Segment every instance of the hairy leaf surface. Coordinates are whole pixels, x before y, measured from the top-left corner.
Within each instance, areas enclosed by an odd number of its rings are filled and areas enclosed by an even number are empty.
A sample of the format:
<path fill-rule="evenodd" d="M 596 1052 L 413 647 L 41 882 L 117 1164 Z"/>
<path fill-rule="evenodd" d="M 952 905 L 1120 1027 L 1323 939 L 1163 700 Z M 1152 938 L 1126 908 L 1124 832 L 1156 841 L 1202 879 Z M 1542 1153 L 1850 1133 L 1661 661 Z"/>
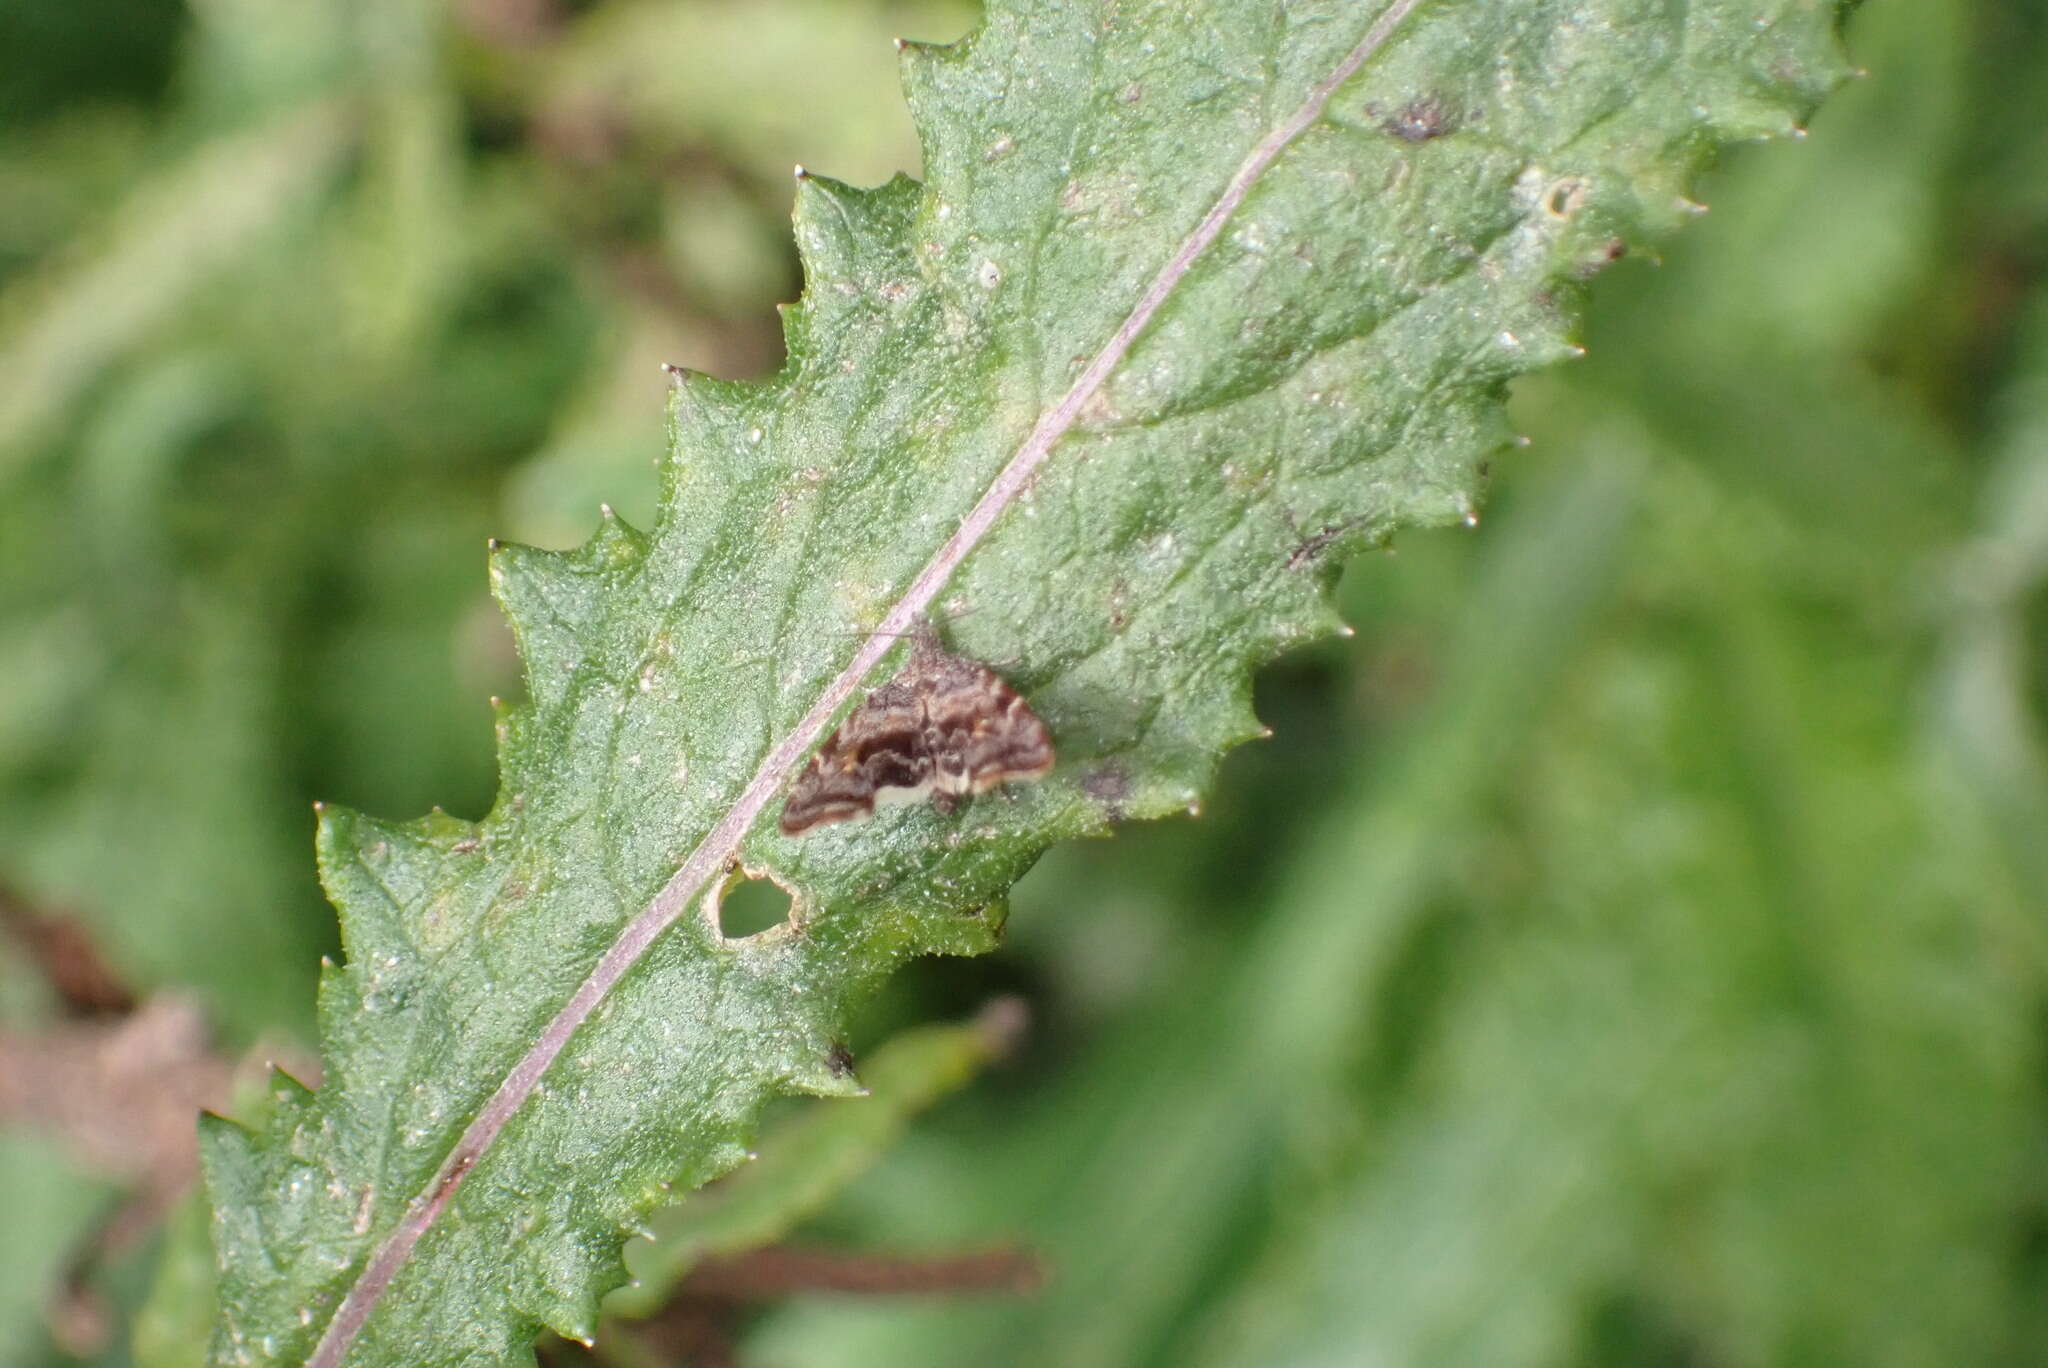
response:
<path fill-rule="evenodd" d="M 486 820 L 391 823 L 331 810 L 320 824 L 321 871 L 342 916 L 347 957 L 322 980 L 327 1081 L 316 1094 L 280 1078 L 275 1118 L 260 1136 L 214 1122 L 207 1148 L 223 1277 L 220 1361 L 302 1363 L 408 1211 L 437 1210 L 346 1348 L 350 1364 L 525 1363 L 537 1329 L 587 1338 L 643 1213 L 740 1162 L 759 1106 L 776 1093 L 853 1091 L 837 1046 L 850 1010 L 907 956 L 985 951 L 1000 934 L 1005 891 L 1049 842 L 1194 806 L 1225 748 L 1257 734 L 1248 671 L 1286 646 L 1336 627 L 1323 595 L 1344 555 L 1405 527 L 1473 518 L 1483 462 L 1506 438 L 1499 402 L 1511 376 L 1570 354 L 1578 281 L 1686 214 L 1685 178 L 1716 141 L 1784 133 L 1842 73 L 1831 4 L 1812 0 L 1521 0 L 1512 4 L 1221 3 L 1194 7 L 1010 1 L 958 46 L 904 52 L 928 179 L 863 190 L 802 177 L 794 217 L 808 285 L 787 319 L 789 364 L 764 385 L 691 377 L 676 392 L 661 511 L 650 534 L 611 518 L 577 551 L 498 548 L 490 575 L 521 642 L 530 698 L 499 713 L 503 789 Z M 1118 355 L 1039 470 L 947 580 L 934 606 L 951 648 L 997 665 L 1053 730 L 1061 763 L 1046 782 L 981 798 L 949 817 L 920 806 L 790 839 L 758 820 L 735 853 L 738 865 L 791 890 L 792 922 L 740 941 L 720 935 L 715 890 L 654 944 L 574 1035 L 492 1144 L 451 1170 L 450 1152 L 628 923 L 657 898 L 926 567 L 1094 357 Z M 1256 159 L 1386 17 L 1399 21 L 1269 167 Z M 1104 353 L 1143 294 L 1165 289 L 1128 353 Z M 1186 247 L 1205 213 L 1240 189 L 1245 196 L 1205 251 Z"/>

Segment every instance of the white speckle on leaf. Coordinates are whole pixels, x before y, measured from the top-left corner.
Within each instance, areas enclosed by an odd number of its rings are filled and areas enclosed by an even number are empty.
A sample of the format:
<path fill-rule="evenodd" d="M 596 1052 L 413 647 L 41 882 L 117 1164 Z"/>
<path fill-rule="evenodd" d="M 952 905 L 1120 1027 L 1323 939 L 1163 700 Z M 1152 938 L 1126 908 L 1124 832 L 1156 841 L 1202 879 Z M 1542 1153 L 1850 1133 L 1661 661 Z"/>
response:
<path fill-rule="evenodd" d="M 976 275 L 977 279 L 984 289 L 993 290 L 1001 282 L 1002 272 L 993 260 L 984 260 L 977 269 Z"/>

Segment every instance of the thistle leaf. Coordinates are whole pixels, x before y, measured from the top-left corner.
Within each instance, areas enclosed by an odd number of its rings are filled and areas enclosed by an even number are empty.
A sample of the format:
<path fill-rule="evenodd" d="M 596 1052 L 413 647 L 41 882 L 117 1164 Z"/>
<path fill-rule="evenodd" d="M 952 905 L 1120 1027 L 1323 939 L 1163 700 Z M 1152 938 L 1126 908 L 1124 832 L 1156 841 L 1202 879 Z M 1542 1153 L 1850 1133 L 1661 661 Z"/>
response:
<path fill-rule="evenodd" d="M 807 289 L 787 318 L 789 364 L 764 385 L 680 378 L 660 512 L 644 535 L 611 516 L 574 552 L 498 547 L 490 574 L 521 643 L 530 698 L 500 712 L 501 796 L 483 823 L 323 814 L 318 853 L 347 948 L 320 988 L 327 1080 L 316 1094 L 280 1077 L 274 1117 L 260 1134 L 212 1122 L 204 1135 L 223 1278 L 217 1361 L 410 1365 L 526 1362 L 540 1328 L 587 1340 L 644 1213 L 742 1161 L 758 1109 L 774 1094 L 854 1092 L 837 1047 L 849 1012 L 910 955 L 985 951 L 1001 933 L 1004 893 L 1050 842 L 1194 807 L 1226 748 L 1257 734 L 1248 672 L 1282 648 L 1337 628 L 1324 594 L 1344 556 L 1406 527 L 1475 519 L 1483 461 L 1508 439 L 1500 402 L 1512 376 L 1570 355 L 1580 280 L 1687 215 L 1687 177 L 1717 141 L 1785 133 L 1843 74 L 1833 4 L 1526 0 L 1504 5 L 1229 2 L 1188 8 L 1008 0 L 960 45 L 903 51 L 929 179 L 864 190 L 800 174 L 795 218 Z M 806 755 L 926 611 L 956 652 L 995 664 L 1051 728 L 1061 756 L 1054 774 L 945 814 L 919 806 L 790 838 L 765 817 Z M 742 940 L 721 935 L 717 902 L 733 871 L 773 880 L 792 895 L 790 922 Z"/>

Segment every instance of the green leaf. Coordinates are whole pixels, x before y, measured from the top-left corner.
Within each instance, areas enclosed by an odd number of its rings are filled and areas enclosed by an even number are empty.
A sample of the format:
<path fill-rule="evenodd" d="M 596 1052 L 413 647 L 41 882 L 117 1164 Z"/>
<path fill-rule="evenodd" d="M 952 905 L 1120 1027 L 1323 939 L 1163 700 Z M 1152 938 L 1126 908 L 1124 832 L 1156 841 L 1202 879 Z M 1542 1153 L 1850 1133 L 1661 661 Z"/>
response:
<path fill-rule="evenodd" d="M 1506 443 L 1500 399 L 1511 376 L 1570 354 L 1579 280 L 1686 215 L 1686 177 L 1717 140 L 1784 133 L 1842 73 L 1831 3 L 1661 6 L 1618 0 L 1426 7 L 1235 3 L 1138 15 L 1118 6 L 1002 4 L 959 46 L 905 49 L 906 76 L 930 180 L 865 191 L 803 177 L 795 217 L 808 287 L 787 320 L 790 363 L 763 386 L 690 377 L 678 386 L 660 513 L 649 535 L 610 517 L 571 553 L 499 547 L 490 574 L 520 640 L 530 698 L 500 712 L 501 797 L 482 824 L 324 814 L 319 856 L 348 950 L 320 991 L 328 1080 L 317 1094 L 280 1077 L 274 1121 L 258 1134 L 215 1120 L 204 1134 L 223 1276 L 220 1362 L 524 1363 L 539 1328 L 587 1339 L 643 1213 L 740 1162 L 759 1107 L 776 1093 L 846 1094 L 856 1086 L 835 1064 L 848 1013 L 910 955 L 985 951 L 1001 932 L 1004 892 L 1050 842 L 1195 807 L 1225 748 L 1260 732 L 1248 700 L 1251 666 L 1337 625 L 1324 596 L 1343 555 L 1411 526 L 1474 520 L 1482 461 Z M 1053 777 L 944 816 L 920 807 L 791 839 L 759 820 L 904 630 L 929 608 L 956 650 L 999 664 L 1053 730 L 1062 759 Z M 791 892 L 791 922 L 738 941 L 719 932 L 718 891 L 734 865 Z"/>

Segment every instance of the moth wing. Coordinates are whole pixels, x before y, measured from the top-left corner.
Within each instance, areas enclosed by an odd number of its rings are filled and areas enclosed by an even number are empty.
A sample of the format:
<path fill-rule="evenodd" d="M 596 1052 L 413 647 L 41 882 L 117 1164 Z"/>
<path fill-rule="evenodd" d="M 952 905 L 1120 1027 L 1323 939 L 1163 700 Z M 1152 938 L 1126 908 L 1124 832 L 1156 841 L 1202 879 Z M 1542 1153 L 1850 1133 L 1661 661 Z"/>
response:
<path fill-rule="evenodd" d="M 963 657 L 944 656 L 935 661 L 927 687 L 928 736 L 939 770 L 938 785 L 953 792 L 981 794 L 1008 782 L 1036 781 L 1051 772 L 1055 757 L 1050 732 L 1024 699 L 989 667 Z"/>
<path fill-rule="evenodd" d="M 864 819 L 873 815 L 877 795 L 885 790 L 914 789 L 929 783 L 930 757 L 923 750 L 920 701 L 914 691 L 893 680 L 869 694 L 814 755 L 791 790 L 779 822 L 782 832 L 794 836 L 820 826 Z"/>

